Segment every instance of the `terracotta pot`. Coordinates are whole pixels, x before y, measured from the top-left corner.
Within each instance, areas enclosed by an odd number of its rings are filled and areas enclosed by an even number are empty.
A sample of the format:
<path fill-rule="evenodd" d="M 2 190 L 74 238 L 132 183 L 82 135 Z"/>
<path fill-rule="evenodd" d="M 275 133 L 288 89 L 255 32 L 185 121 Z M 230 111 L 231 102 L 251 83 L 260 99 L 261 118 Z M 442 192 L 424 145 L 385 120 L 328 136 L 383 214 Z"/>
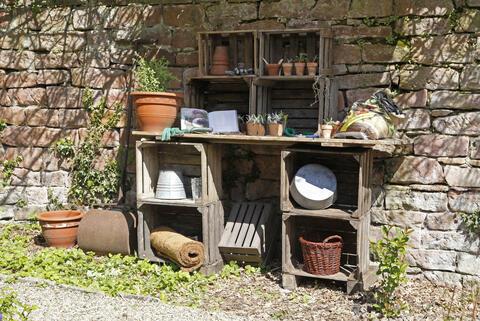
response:
<path fill-rule="evenodd" d="M 267 69 L 267 74 L 270 76 L 277 76 L 279 75 L 280 67 L 282 65 L 278 64 L 268 64 L 266 65 Z"/>
<path fill-rule="evenodd" d="M 290 76 L 292 75 L 293 63 L 283 63 L 282 66 L 283 72 L 285 76 Z"/>
<path fill-rule="evenodd" d="M 135 108 L 139 129 L 142 131 L 161 133 L 165 128 L 170 127 L 174 124 L 179 109 L 183 100 L 183 94 L 162 92 L 132 92 L 133 101 Z"/>
<path fill-rule="evenodd" d="M 315 76 L 317 74 L 318 68 L 318 63 L 314 62 L 310 62 L 306 64 L 307 68 L 307 72 L 309 76 Z"/>
<path fill-rule="evenodd" d="M 282 136 L 284 127 L 283 124 L 279 123 L 271 123 L 267 124 L 267 132 L 269 136 Z"/>
<path fill-rule="evenodd" d="M 304 74 L 306 63 L 302 62 L 295 62 L 294 66 L 295 68 L 295 72 L 297 76 L 303 76 Z"/>
<path fill-rule="evenodd" d="M 228 70 L 229 66 L 228 47 L 226 46 L 216 46 L 214 52 L 212 59 L 212 66 L 210 70 L 210 74 L 213 75 L 225 75 L 225 72 Z"/>
<path fill-rule="evenodd" d="M 321 130 L 322 138 L 325 138 L 330 139 L 332 134 L 333 128 L 333 126 L 331 125 L 321 125 Z"/>
<path fill-rule="evenodd" d="M 265 128 L 263 124 L 249 123 L 247 123 L 246 126 L 247 135 L 252 136 L 265 136 Z"/>
<path fill-rule="evenodd" d="M 84 214 L 82 212 L 74 210 L 63 210 L 57 211 L 44 212 L 37 215 L 39 221 L 42 229 L 42 233 L 48 245 L 57 248 L 69 248 L 75 245 L 77 238 L 78 226 Z"/>

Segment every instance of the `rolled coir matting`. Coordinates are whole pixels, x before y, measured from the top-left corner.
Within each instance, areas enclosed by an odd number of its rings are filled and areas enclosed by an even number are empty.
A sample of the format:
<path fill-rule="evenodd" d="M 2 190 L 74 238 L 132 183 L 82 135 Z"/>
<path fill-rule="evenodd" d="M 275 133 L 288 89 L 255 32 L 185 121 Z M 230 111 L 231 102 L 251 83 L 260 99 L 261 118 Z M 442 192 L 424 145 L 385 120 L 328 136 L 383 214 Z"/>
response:
<path fill-rule="evenodd" d="M 188 238 L 168 227 L 162 226 L 161 227 L 154 229 L 150 235 L 151 246 L 156 250 L 158 254 L 165 257 L 178 264 L 182 270 L 189 272 L 196 270 L 204 264 L 204 247 L 202 243 Z"/>

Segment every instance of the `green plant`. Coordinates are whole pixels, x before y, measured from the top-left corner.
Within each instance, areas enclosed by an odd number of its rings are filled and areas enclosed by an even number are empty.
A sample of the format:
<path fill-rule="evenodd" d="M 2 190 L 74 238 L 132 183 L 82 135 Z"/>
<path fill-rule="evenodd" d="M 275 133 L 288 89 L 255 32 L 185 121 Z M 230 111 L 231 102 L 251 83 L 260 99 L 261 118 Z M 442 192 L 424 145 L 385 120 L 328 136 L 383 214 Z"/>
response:
<path fill-rule="evenodd" d="M 23 156 L 18 156 L 13 159 L 9 160 L 4 160 L 1 164 L 2 166 L 0 174 L 1 175 L 0 182 L 0 186 L 1 188 L 5 188 L 6 186 L 10 185 L 14 170 L 23 160 Z"/>
<path fill-rule="evenodd" d="M 267 119 L 267 123 L 281 123 L 286 122 L 288 116 L 281 111 L 282 112 L 276 112 L 268 114 L 267 113 L 266 121 Z"/>
<path fill-rule="evenodd" d="M 239 277 L 241 273 L 240 267 L 239 266 L 236 261 L 231 261 L 227 264 L 225 264 L 221 272 L 220 273 L 220 277 L 224 279 L 234 277 Z"/>
<path fill-rule="evenodd" d="M 26 199 L 24 198 L 20 198 L 16 203 L 15 205 L 19 208 L 21 209 L 22 208 L 26 207 L 27 205 L 28 204 Z"/>
<path fill-rule="evenodd" d="M 298 53 L 300 54 L 296 56 L 294 60 L 296 62 L 302 62 L 306 63 L 308 60 L 308 55 L 305 53 Z"/>
<path fill-rule="evenodd" d="M 0 119 L 0 132 L 2 132 L 7 128 L 7 124 L 5 120 L 4 119 Z"/>
<path fill-rule="evenodd" d="M 50 187 L 49 189 L 48 187 L 47 194 L 48 203 L 46 207 L 47 211 L 53 211 L 62 210 L 65 208 L 64 206 L 56 195 L 54 195 L 53 191 Z"/>
<path fill-rule="evenodd" d="M 162 92 L 166 91 L 169 82 L 176 79 L 173 75 L 168 69 L 168 61 L 164 58 L 157 60 L 147 60 L 142 57 L 138 57 L 135 61 L 135 66 L 133 71 L 137 84 L 136 89 L 140 91 L 153 92 Z"/>
<path fill-rule="evenodd" d="M 334 119 L 330 117 L 329 118 L 325 118 L 323 121 L 324 126 L 325 125 L 329 125 L 332 126 L 336 124 L 336 121 L 332 120 Z"/>
<path fill-rule="evenodd" d="M 260 124 L 264 124 L 265 122 L 265 117 L 264 115 L 250 114 L 248 115 L 246 115 L 246 123 Z"/>
<path fill-rule="evenodd" d="M 8 321 L 28 321 L 31 313 L 38 307 L 30 305 L 24 303 L 19 300 L 17 294 L 11 289 L 2 288 L 0 292 L 0 306 L 1 320 Z"/>
<path fill-rule="evenodd" d="M 389 226 L 382 226 L 382 238 L 375 243 L 371 243 L 372 252 L 379 265 L 377 273 L 381 278 L 379 287 L 375 290 L 374 297 L 376 302 L 373 306 L 376 311 L 387 317 L 397 317 L 406 306 L 406 303 L 400 301 L 397 293 L 397 289 L 401 284 L 406 282 L 406 271 L 408 267 L 406 260 L 406 256 L 407 244 L 409 240 L 410 231 L 396 228 L 392 237 L 391 232 L 393 227 Z"/>
<path fill-rule="evenodd" d="M 72 204 L 79 205 L 92 205 L 98 203 L 106 203 L 111 201 L 116 194 L 120 175 L 116 160 L 112 159 L 105 162 L 105 166 L 101 169 L 98 165 L 100 160 L 105 161 L 101 154 L 102 140 L 105 134 L 110 130 L 114 129 L 120 118 L 122 111 L 122 105 L 115 104 L 113 112 L 109 111 L 107 107 L 106 98 L 102 97 L 97 104 L 95 102 L 92 91 L 88 89 L 84 91 L 83 102 L 83 107 L 87 111 L 89 118 L 89 123 L 87 127 L 87 135 L 79 146 L 74 146 L 70 140 L 66 139 L 57 141 L 52 147 L 56 154 L 72 161 L 72 168 L 70 174 L 72 178 L 71 185 L 69 189 L 69 200 Z"/>
<path fill-rule="evenodd" d="M 480 232 L 480 210 L 478 209 L 470 213 L 461 213 L 461 217 L 465 227 L 469 233 L 474 234 L 479 234 Z"/>

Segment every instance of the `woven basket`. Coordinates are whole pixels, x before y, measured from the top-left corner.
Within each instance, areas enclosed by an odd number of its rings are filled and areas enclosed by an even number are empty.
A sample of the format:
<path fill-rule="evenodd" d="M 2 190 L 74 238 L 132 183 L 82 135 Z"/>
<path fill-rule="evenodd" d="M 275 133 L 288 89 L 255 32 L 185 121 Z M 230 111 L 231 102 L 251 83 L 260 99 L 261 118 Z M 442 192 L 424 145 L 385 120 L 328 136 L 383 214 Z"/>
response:
<path fill-rule="evenodd" d="M 304 265 L 303 269 L 310 274 L 319 275 L 329 275 L 338 273 L 340 269 L 340 262 L 343 243 L 343 239 L 337 235 L 326 237 L 322 242 L 314 242 L 306 240 L 303 235 L 299 239 L 301 246 L 304 261 Z"/>

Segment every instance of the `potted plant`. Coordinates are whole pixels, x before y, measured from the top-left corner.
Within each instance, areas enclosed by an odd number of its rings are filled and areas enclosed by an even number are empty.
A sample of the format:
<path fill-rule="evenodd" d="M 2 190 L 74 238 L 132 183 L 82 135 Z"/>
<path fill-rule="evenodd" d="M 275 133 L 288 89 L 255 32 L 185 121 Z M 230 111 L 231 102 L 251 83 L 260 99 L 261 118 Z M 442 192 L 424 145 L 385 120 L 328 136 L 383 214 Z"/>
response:
<path fill-rule="evenodd" d="M 317 74 L 318 68 L 318 56 L 315 56 L 313 60 L 314 61 L 307 62 L 306 67 L 307 65 L 307 72 L 309 76 L 314 76 Z"/>
<path fill-rule="evenodd" d="M 147 60 L 143 58 L 138 58 L 133 72 L 136 84 L 135 91 L 131 93 L 140 130 L 150 132 L 161 133 L 165 128 L 170 127 L 174 124 L 179 109 L 183 100 L 183 95 L 179 93 L 165 92 L 170 81 L 176 79 L 168 69 L 168 62 L 164 57 L 159 60 Z"/>
<path fill-rule="evenodd" d="M 332 118 L 326 118 L 328 119 L 324 119 L 324 121 L 320 128 L 321 130 L 321 137 L 324 138 L 330 139 L 332 135 L 332 132 L 336 123 Z"/>
<path fill-rule="evenodd" d="M 272 113 L 267 115 L 267 134 L 270 136 L 282 136 L 284 131 L 287 115 L 282 112 L 278 113 Z"/>
<path fill-rule="evenodd" d="M 283 59 L 281 59 L 277 62 L 279 63 L 269 63 L 264 57 L 263 60 L 266 66 L 267 70 L 267 75 L 270 76 L 278 76 L 280 72 L 280 69 Z"/>
<path fill-rule="evenodd" d="M 264 117 L 263 115 L 259 115 L 251 114 L 252 115 L 247 115 L 246 127 L 247 135 L 252 136 L 265 136 Z"/>
<path fill-rule="evenodd" d="M 295 59 L 294 68 L 295 66 L 295 72 L 297 76 L 303 76 L 304 74 L 306 63 L 308 56 L 304 53 L 300 53 Z"/>
<path fill-rule="evenodd" d="M 287 57 L 286 62 L 283 63 L 282 66 L 284 76 L 291 76 L 292 74 L 293 64 L 293 60 Z"/>

